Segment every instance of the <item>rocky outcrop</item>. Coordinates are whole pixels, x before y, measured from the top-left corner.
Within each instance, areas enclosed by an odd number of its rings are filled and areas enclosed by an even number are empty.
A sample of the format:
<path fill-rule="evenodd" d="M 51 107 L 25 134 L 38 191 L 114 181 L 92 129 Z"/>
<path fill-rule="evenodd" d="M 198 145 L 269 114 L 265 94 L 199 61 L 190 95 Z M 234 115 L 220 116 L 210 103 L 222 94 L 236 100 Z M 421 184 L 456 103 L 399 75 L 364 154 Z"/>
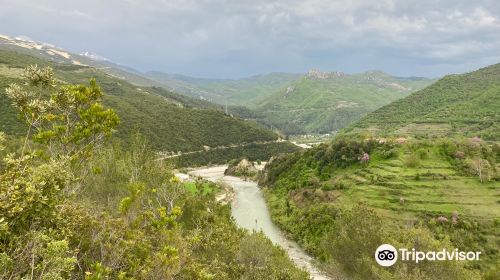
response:
<path fill-rule="evenodd" d="M 306 77 L 310 79 L 316 79 L 323 80 L 335 77 L 344 77 L 345 75 L 345 73 L 337 71 L 333 72 L 323 72 L 317 69 L 313 69 L 309 70 Z"/>
<path fill-rule="evenodd" d="M 246 159 L 242 159 L 241 161 L 233 163 L 231 165 L 231 162 L 226 170 L 225 170 L 224 174 L 233 176 L 242 177 L 246 179 L 252 179 L 256 177 L 258 173 L 258 171 L 253 162 L 250 161 Z"/>

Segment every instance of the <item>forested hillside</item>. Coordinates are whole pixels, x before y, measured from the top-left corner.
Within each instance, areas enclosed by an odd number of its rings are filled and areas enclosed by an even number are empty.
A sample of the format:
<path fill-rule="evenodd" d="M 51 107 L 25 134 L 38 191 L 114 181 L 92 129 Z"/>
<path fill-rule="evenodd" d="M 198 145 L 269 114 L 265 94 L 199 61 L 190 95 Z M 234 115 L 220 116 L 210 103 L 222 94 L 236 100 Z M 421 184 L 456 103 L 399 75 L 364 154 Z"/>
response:
<path fill-rule="evenodd" d="M 275 222 L 333 271 L 340 269 L 355 278 L 366 279 L 469 279 L 497 279 L 499 275 L 499 210 L 500 150 L 498 131 L 500 100 L 500 64 L 466 74 L 448 76 L 428 87 L 375 111 L 346 129 L 332 141 L 305 151 L 272 159 L 262 176 L 261 184 L 265 186 L 266 197 Z M 479 251 L 484 254 L 480 261 L 439 264 L 432 262 L 413 267 L 408 264 L 399 262 L 388 272 L 372 266 L 370 260 L 376 247 L 385 243 L 411 248 L 458 248 L 465 251 Z"/>
<path fill-rule="evenodd" d="M 143 73 L 119 64 L 85 55 L 76 55 L 48 44 L 12 38 L 0 35 L 0 49 L 18 52 L 24 55 L 32 56 L 45 61 L 51 61 L 57 64 L 70 64 L 76 67 L 88 65 L 114 82 L 125 83 L 124 87 L 131 86 L 132 92 L 138 87 L 155 87 L 148 90 L 163 95 L 167 95 L 175 101 L 199 108 L 209 107 L 222 110 L 245 119 L 256 121 L 283 134 L 326 134 L 343 128 L 367 114 L 393 101 L 406 96 L 410 93 L 430 84 L 435 80 L 415 77 L 409 78 L 394 77 L 379 71 L 372 71 L 352 75 L 339 72 L 324 72 L 313 70 L 306 74 L 282 73 L 273 73 L 238 79 L 208 79 L 154 72 Z M 182 144 L 175 149 L 184 149 Z M 157 138 L 153 143 L 160 143 Z M 172 91 L 183 95 L 176 95 Z"/>
<path fill-rule="evenodd" d="M 339 72 L 328 73 L 316 71 L 310 71 L 307 75 L 283 88 L 257 104 L 253 109 L 259 113 L 262 120 L 272 124 L 288 134 L 329 133 L 341 129 L 365 115 L 393 101 L 404 97 L 413 92 L 430 84 L 434 80 L 423 78 L 400 78 L 391 76 L 379 71 L 372 71 L 364 73 L 351 75 Z"/>
<path fill-rule="evenodd" d="M 401 78 L 391 76 L 379 71 L 372 71 L 364 73 L 351 75 L 339 72 L 321 72 L 317 70 L 312 70 L 306 75 L 300 74 L 274 73 L 236 80 L 200 79 L 177 75 L 172 75 L 156 72 L 149 73 L 148 77 L 182 93 L 194 97 L 200 97 L 220 104 L 229 105 L 229 111 L 242 117 L 259 121 L 267 126 L 276 128 L 285 134 L 330 133 L 344 127 L 372 111 L 390 102 L 406 96 L 410 93 L 429 85 L 434 80 L 423 78 Z"/>
<path fill-rule="evenodd" d="M 499 272 L 498 231 L 500 214 L 497 199 L 500 194 L 498 182 L 500 178 L 499 171 L 500 146 L 478 139 L 437 139 L 425 140 L 393 139 L 362 139 L 354 140 L 351 135 L 349 140 L 341 139 L 301 152 L 273 159 L 267 166 L 260 183 L 265 187 L 266 198 L 274 221 L 305 248 L 319 259 L 334 273 L 339 269 L 356 279 L 447 279 L 451 274 L 453 279 L 481 279 L 480 274 L 486 279 L 496 279 Z M 480 251 L 484 253 L 478 262 L 450 262 L 445 265 L 440 262 L 428 262 L 414 266 L 407 262 L 397 262 L 392 270 L 384 270 L 372 265 L 373 253 L 378 246 L 385 243 L 422 250 L 449 248 L 458 248 L 465 251 Z"/>
<path fill-rule="evenodd" d="M 159 72 L 150 72 L 145 75 L 150 79 L 161 83 L 168 88 L 170 88 L 177 92 L 185 94 L 192 97 L 205 99 L 222 105 L 243 106 L 252 106 L 270 96 L 285 87 L 291 82 L 303 76 L 301 74 L 285 73 L 273 73 L 255 76 L 239 79 L 208 79 L 196 78 L 180 75 L 171 75 Z"/>
<path fill-rule="evenodd" d="M 471 137 L 475 136 L 496 141 L 500 140 L 500 63 L 470 73 L 447 76 L 432 85 L 405 98 L 392 103 L 377 110 L 351 126 L 345 132 L 359 132 L 364 130 L 372 133 L 384 135 L 391 134 L 397 135 L 446 136 L 466 135 Z"/>
<path fill-rule="evenodd" d="M 157 160 L 144 137 L 136 135 L 125 145 L 117 143 L 111 146 L 108 142 L 118 124 L 124 121 L 116 112 L 101 102 L 111 95 L 104 95 L 96 81 L 92 80 L 85 84 L 61 84 L 51 69 L 31 66 L 26 69 L 21 83 L 11 84 L 2 95 L 7 97 L 12 107 L 25 118 L 24 136 L 18 141 L 0 132 L 0 259 L 0 279 L 44 279 L 48 280 L 79 279 L 85 280 L 122 279 L 166 280 L 171 279 L 280 279 L 309 280 L 307 273 L 295 267 L 282 249 L 274 245 L 261 233 L 244 231 L 237 228 L 230 214 L 230 205 L 217 202 L 216 195 L 223 190 L 220 186 L 206 181 L 182 182 L 174 175 L 169 165 Z"/>
<path fill-rule="evenodd" d="M 142 133 L 150 142 L 153 148 L 167 152 L 190 151 L 203 150 L 204 146 L 215 147 L 274 141 L 278 139 L 278 135 L 261 127 L 257 124 L 226 115 L 214 104 L 173 93 L 159 87 L 140 87 L 111 76 L 95 68 L 80 65 L 62 64 L 50 61 L 9 50 L 0 50 L 0 91 L 4 91 L 10 83 L 18 82 L 24 67 L 30 64 L 37 64 L 41 66 L 53 66 L 58 83 L 87 83 L 90 78 L 96 78 L 106 96 L 104 100 L 105 104 L 116 110 L 123 120 L 117 128 L 116 136 L 126 141 L 136 132 Z M 24 130 L 23 125 L 3 93 L 0 97 L 0 129 L 10 135 L 21 135 Z M 270 156 L 263 145 L 260 155 Z M 284 151 L 290 150 L 288 146 L 284 147 Z"/>

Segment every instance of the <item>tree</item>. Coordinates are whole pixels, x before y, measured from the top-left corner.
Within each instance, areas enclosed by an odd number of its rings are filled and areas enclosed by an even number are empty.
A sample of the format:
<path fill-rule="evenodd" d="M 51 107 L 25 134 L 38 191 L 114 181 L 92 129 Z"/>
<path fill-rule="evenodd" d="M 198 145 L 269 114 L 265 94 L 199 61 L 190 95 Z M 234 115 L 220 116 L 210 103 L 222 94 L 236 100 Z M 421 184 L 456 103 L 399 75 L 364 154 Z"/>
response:
<path fill-rule="evenodd" d="M 372 270 L 373 258 L 373 253 L 379 245 L 384 243 L 384 234 L 381 221 L 374 211 L 363 204 L 359 204 L 352 209 L 344 211 L 337 220 L 333 231 L 327 239 L 327 247 L 331 257 L 342 267 L 345 272 L 351 275 L 359 275 L 361 278 L 372 279 L 376 278 Z"/>
<path fill-rule="evenodd" d="M 106 108 L 101 104 L 102 92 L 94 79 L 90 80 L 89 86 L 81 85 L 66 85 L 58 86 L 54 77 L 54 72 L 50 67 L 39 68 L 35 65 L 26 68 L 23 76 L 27 79 L 27 84 L 23 86 L 14 83 L 6 89 L 6 94 L 10 99 L 13 106 L 17 108 L 28 126 L 23 147 L 21 153 L 21 158 L 30 147 L 29 142 L 32 135 L 35 141 L 46 144 L 50 157 L 55 158 L 83 162 L 90 156 L 92 149 L 102 142 L 105 136 L 109 136 L 119 122 L 118 115 L 111 109 Z"/>
<path fill-rule="evenodd" d="M 32 279 L 66 279 L 70 274 L 76 260 L 76 251 L 70 250 L 63 229 L 58 228 L 58 212 L 66 197 L 64 192 L 73 182 L 78 182 L 84 168 L 78 169 L 92 154 L 93 149 L 102 142 L 104 138 L 111 134 L 119 119 L 113 110 L 105 108 L 100 102 L 102 94 L 95 81 L 91 80 L 89 86 L 79 85 L 57 85 L 52 68 L 39 68 L 35 65 L 26 68 L 23 75 L 26 80 L 26 85 L 11 84 L 6 90 L 6 94 L 17 109 L 28 127 L 20 154 L 9 154 L 4 160 L 6 164 L 5 170 L 0 175 L 0 260 L 0 270 L 7 279 L 17 279 L 29 274 Z M 39 146 L 32 145 L 32 141 L 44 144 Z"/>
<path fill-rule="evenodd" d="M 486 180 L 490 181 L 491 177 L 490 170 L 491 166 L 489 162 L 487 160 L 477 157 L 474 159 L 468 159 L 467 158 L 466 163 L 473 173 L 478 176 L 480 182 L 484 182 Z"/>

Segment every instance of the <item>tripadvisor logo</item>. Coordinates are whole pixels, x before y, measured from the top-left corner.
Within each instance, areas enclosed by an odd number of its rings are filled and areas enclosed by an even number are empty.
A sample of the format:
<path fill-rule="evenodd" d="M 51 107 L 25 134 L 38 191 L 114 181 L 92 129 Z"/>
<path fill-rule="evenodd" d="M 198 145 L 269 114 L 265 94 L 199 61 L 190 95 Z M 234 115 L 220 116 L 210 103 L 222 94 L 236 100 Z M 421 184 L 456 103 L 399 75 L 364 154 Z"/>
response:
<path fill-rule="evenodd" d="M 444 261 L 448 260 L 463 261 L 467 260 L 470 261 L 478 261 L 482 252 L 475 252 L 471 251 L 467 252 L 461 251 L 457 249 L 451 250 L 443 249 L 439 251 L 418 251 L 414 249 L 399 248 L 399 250 L 389 244 L 382 244 L 375 250 L 375 259 L 378 264 L 382 266 L 387 267 L 394 265 L 398 259 L 398 255 L 401 261 L 411 261 L 418 263 L 425 260 L 430 261 Z"/>
<path fill-rule="evenodd" d="M 392 245 L 388 244 L 383 244 L 379 246 L 375 252 L 375 259 L 379 265 L 384 266 L 386 267 L 391 266 L 397 261 L 398 257 L 397 250 Z"/>

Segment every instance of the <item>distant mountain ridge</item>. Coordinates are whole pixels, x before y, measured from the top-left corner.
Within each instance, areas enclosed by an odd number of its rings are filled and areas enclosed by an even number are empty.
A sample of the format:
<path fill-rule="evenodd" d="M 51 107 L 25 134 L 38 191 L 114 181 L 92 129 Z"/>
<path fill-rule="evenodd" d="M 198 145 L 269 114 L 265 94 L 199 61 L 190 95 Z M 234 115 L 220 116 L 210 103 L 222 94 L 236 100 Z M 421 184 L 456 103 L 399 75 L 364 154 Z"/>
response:
<path fill-rule="evenodd" d="M 48 43 L 38 42 L 27 38 L 17 37 L 16 38 L 0 34 L 0 48 L 7 50 L 11 50 L 39 58 L 57 63 L 62 63 L 94 67 L 116 78 L 124 80 L 136 85 L 143 86 L 162 86 L 162 84 L 147 78 L 140 72 L 132 68 L 111 61 L 103 57 L 92 52 L 85 52 L 81 54 L 72 53 Z"/>
<path fill-rule="evenodd" d="M 169 74 L 158 72 L 150 72 L 146 73 L 147 77 L 158 82 L 175 91 L 192 97 L 199 98 L 220 104 L 226 104 L 236 106 L 246 106 L 250 107 L 276 91 L 284 87 L 289 83 L 301 77 L 303 74 L 287 73 L 273 73 L 258 75 L 240 79 L 218 79 L 196 78 L 183 75 L 173 74 Z"/>
<path fill-rule="evenodd" d="M 278 91 L 259 103 L 255 108 L 262 118 L 279 127 L 288 134 L 331 133 L 341 129 L 370 112 L 397 99 L 402 98 L 419 89 L 431 84 L 434 80 L 426 78 L 413 77 L 409 78 L 394 77 L 381 71 L 372 71 L 356 74 L 349 74 L 341 72 L 322 72 L 318 70 L 311 70 L 304 76 Z"/>
<path fill-rule="evenodd" d="M 421 77 L 395 77 L 380 71 L 369 71 L 358 74 L 349 74 L 338 71 L 328 72 L 312 69 L 307 74 L 275 73 L 265 74 L 237 80 L 225 79 L 203 79 L 157 72 L 150 72 L 145 74 L 151 79 L 161 83 L 175 91 L 193 97 L 224 105 L 229 105 L 231 112 L 246 118 L 251 118 L 267 125 L 278 129 L 286 134 L 330 133 L 341 129 L 370 112 L 393 101 L 405 96 L 430 84 L 435 80 Z"/>
<path fill-rule="evenodd" d="M 87 84 L 90 78 L 95 78 L 105 94 L 104 103 L 118 112 L 121 122 L 117 129 L 116 136 L 126 141 L 130 140 L 132 135 L 140 131 L 155 149 L 169 153 L 196 151 L 213 147 L 231 146 L 242 147 L 233 149 L 231 156 L 240 154 L 251 148 L 256 159 L 264 160 L 273 153 L 297 150 L 292 144 L 287 142 L 277 143 L 279 136 L 273 132 L 264 128 L 257 124 L 224 114 L 218 105 L 171 92 L 161 87 L 149 87 L 132 84 L 125 79 L 120 79 L 98 68 L 54 59 L 50 60 L 43 58 L 45 54 L 33 56 L 27 52 L 39 50 L 11 45 L 0 44 L 0 130 L 12 136 L 20 135 L 24 129 L 23 124 L 17 117 L 15 110 L 10 106 L 10 102 L 3 92 L 10 83 L 22 83 L 21 76 L 24 67 L 28 65 L 37 64 L 42 67 L 49 66 L 54 68 L 57 80 L 63 83 L 78 83 Z M 207 164 L 215 161 L 221 163 L 232 158 L 225 158 L 223 153 L 216 154 L 212 153 L 210 157 L 201 158 L 192 164 Z M 272 143 L 270 145 L 247 146 L 255 143 Z M 73 55 L 69 54 L 71 60 Z"/>
<path fill-rule="evenodd" d="M 7 36 L 0 36 L 0 46 L 54 62 L 94 67 L 116 78 L 138 86 L 159 87 L 202 101 L 214 103 L 213 108 L 223 108 L 228 113 L 256 121 L 285 134 L 318 134 L 334 133 L 380 107 L 403 97 L 432 83 L 433 79 L 414 77 L 395 77 L 377 70 L 356 74 L 349 74 L 338 71 L 326 72 L 314 69 L 305 74 L 291 73 L 271 73 L 239 79 L 215 79 L 197 78 L 175 74 L 168 74 L 156 71 L 144 73 L 111 61 L 91 52 L 85 52 L 78 56 L 49 44 L 34 42 L 30 40 L 12 38 Z"/>

